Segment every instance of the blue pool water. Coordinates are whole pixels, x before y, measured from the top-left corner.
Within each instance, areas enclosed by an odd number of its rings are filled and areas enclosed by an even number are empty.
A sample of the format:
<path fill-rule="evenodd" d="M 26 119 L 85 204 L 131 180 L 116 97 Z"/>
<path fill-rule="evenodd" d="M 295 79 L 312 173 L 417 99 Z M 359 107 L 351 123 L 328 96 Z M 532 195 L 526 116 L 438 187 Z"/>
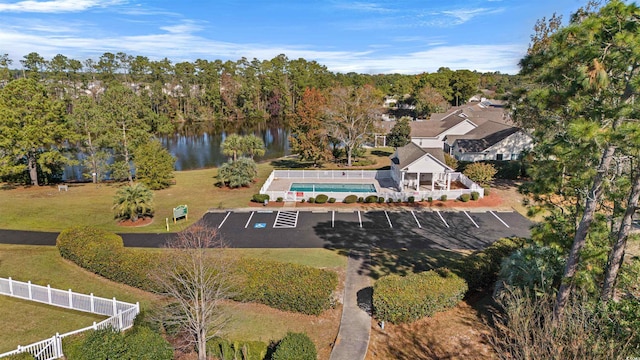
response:
<path fill-rule="evenodd" d="M 374 184 L 360 184 L 338 183 L 292 183 L 289 191 L 306 192 L 338 192 L 361 193 L 375 193 L 376 191 Z"/>

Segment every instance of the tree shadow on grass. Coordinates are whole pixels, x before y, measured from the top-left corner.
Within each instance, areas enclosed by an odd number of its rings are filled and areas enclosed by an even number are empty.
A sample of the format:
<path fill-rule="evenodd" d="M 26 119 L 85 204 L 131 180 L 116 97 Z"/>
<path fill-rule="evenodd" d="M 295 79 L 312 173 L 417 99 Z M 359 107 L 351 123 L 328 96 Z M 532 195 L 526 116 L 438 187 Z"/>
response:
<path fill-rule="evenodd" d="M 280 169 L 296 169 L 309 168 L 313 168 L 314 166 L 313 162 L 307 161 L 301 161 L 296 158 L 283 158 L 281 159 L 274 160 L 269 163 L 275 168 Z"/>
<path fill-rule="evenodd" d="M 388 157 L 392 155 L 393 153 L 388 151 L 380 150 L 374 150 L 370 152 L 372 153 L 370 154 L 380 157 Z"/>

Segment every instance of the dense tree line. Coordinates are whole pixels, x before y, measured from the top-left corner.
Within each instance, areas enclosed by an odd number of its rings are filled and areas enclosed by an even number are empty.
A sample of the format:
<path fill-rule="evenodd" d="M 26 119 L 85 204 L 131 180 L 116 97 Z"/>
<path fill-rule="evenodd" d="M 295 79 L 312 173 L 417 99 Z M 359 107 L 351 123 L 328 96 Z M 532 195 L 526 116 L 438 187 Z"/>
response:
<path fill-rule="evenodd" d="M 367 140 L 366 136 L 374 132 L 370 122 L 384 96 L 391 96 L 416 106 L 413 116 L 426 116 L 463 102 L 478 92 L 479 86 L 497 90 L 509 87 L 514 77 L 497 73 L 482 74 L 465 70 L 438 69 L 437 73 L 413 75 L 387 74 L 372 75 L 351 73 L 335 74 L 316 62 L 303 59 L 290 60 L 283 54 L 270 60 L 242 59 L 236 61 L 206 60 L 172 63 L 169 59 L 151 60 L 147 57 L 108 52 L 95 59 L 77 60 L 59 54 L 48 60 L 34 51 L 24 56 L 17 71 L 9 56 L 0 52 L 0 111 L 3 115 L 1 142 L 2 156 L 0 176 L 5 179 L 22 180 L 34 184 L 53 181 L 58 178 L 63 166 L 78 163 L 63 155 L 73 152 L 82 152 L 86 177 L 98 182 L 108 174 L 113 178 L 132 181 L 136 149 L 156 137 L 178 131 L 185 134 L 199 134 L 206 132 L 246 133 L 259 127 L 274 126 L 297 128 L 293 146 L 308 159 L 327 160 L 331 143 L 335 151 L 337 143 L 349 144 L 344 150 L 347 157 Z M 310 133 L 299 113 L 304 106 L 309 106 L 308 89 L 314 89 L 327 105 L 322 110 L 322 120 Z M 340 102 L 339 97 L 360 97 L 361 93 L 368 97 L 364 103 L 352 105 L 352 109 L 335 110 Z M 162 181 L 148 180 L 152 188 L 164 187 L 170 177 L 165 174 Z M 362 110 L 366 121 L 361 120 L 354 110 Z M 156 161 L 171 161 L 167 156 L 159 156 Z"/>

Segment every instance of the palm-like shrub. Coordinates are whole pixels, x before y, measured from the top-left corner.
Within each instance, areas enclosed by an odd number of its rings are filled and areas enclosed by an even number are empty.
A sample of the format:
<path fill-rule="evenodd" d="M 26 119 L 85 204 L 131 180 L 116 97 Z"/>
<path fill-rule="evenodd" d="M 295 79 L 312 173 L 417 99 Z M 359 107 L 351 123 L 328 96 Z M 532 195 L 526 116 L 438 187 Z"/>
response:
<path fill-rule="evenodd" d="M 153 216 L 153 192 L 147 188 L 144 184 L 138 183 L 120 188 L 115 195 L 113 208 L 115 211 L 115 217 L 118 219 L 136 221 L 140 217 Z"/>
<path fill-rule="evenodd" d="M 223 186 L 226 185 L 233 188 L 250 185 L 257 175 L 257 167 L 255 162 L 251 159 L 242 157 L 234 161 L 228 162 L 222 165 L 219 169 L 217 177 L 219 181 Z"/>

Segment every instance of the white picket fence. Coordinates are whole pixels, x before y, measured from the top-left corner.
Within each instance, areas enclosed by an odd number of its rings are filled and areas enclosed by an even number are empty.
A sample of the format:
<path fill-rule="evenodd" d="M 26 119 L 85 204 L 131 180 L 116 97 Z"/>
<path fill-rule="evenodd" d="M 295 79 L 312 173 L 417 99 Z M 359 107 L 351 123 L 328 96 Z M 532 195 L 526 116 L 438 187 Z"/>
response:
<path fill-rule="evenodd" d="M 11 278 L 0 278 L 0 295 L 4 295 L 22 299 L 46 304 L 100 315 L 109 316 L 109 318 L 99 323 L 94 322 L 91 326 L 62 334 L 57 333 L 52 337 L 29 345 L 19 346 L 13 351 L 0 354 L 0 358 L 26 352 L 30 353 L 38 360 L 60 359 L 63 355 L 62 338 L 90 330 L 96 330 L 110 327 L 122 331 L 132 327 L 135 318 L 140 311 L 139 303 L 134 304 L 118 301 L 114 298 L 110 299 L 77 293 L 70 289 L 66 291 L 45 286 L 35 285 L 30 282 L 24 282 L 16 281 Z"/>

